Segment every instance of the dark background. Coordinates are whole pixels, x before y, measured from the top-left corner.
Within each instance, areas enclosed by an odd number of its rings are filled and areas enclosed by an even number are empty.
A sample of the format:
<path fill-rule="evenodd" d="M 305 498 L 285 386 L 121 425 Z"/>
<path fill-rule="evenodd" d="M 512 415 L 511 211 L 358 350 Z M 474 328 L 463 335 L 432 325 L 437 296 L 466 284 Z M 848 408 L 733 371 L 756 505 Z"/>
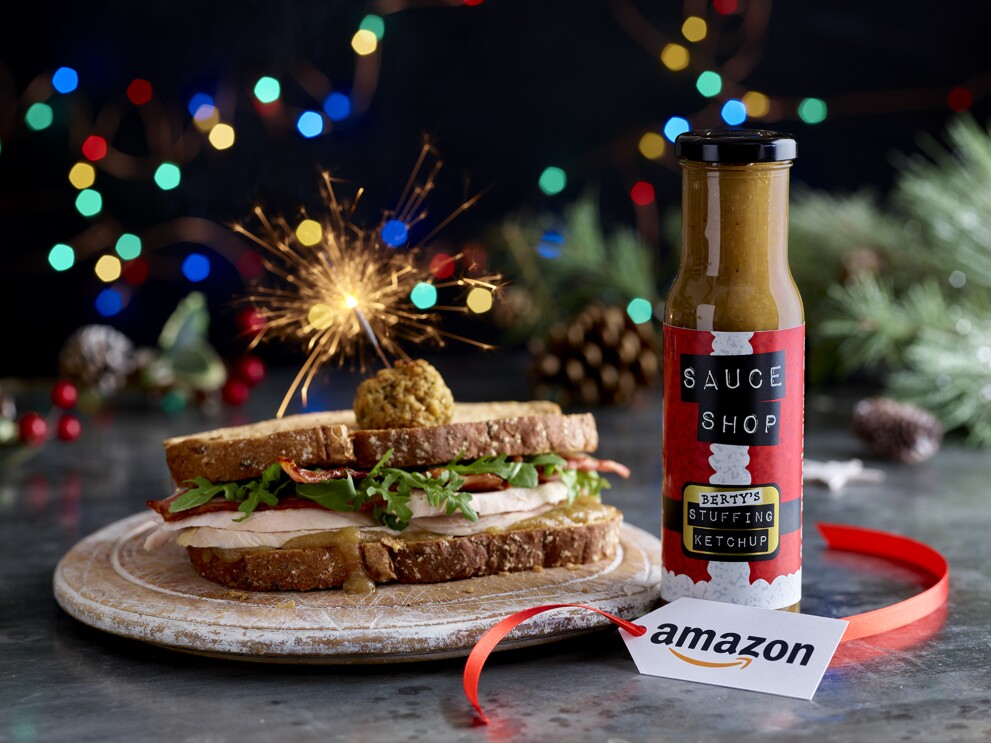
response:
<path fill-rule="evenodd" d="M 96 255 L 57 275 L 45 261 L 54 242 L 70 242 L 91 223 L 76 213 L 66 172 L 80 158 L 67 133 L 72 114 L 55 99 L 56 124 L 43 132 L 27 132 L 16 99 L 33 79 L 68 64 L 81 74 L 77 99 L 94 114 L 138 76 L 151 80 L 162 103 L 188 126 L 187 100 L 194 92 L 225 89 L 236 95 L 225 118 L 238 131 L 235 148 L 219 153 L 208 147 L 184 167 L 181 188 L 164 193 L 147 181 L 120 181 L 98 174 L 105 216 L 133 233 L 185 214 L 227 223 L 244 217 L 255 203 L 290 214 L 302 203 L 316 204 L 317 170 L 324 167 L 367 187 L 362 217 L 371 222 L 398 197 L 425 132 L 437 143 L 447 165 L 431 210 L 433 223 L 457 206 L 463 194 L 490 187 L 480 204 L 444 232 L 450 245 L 485 237 L 508 213 L 559 210 L 589 186 L 596 186 L 607 222 L 636 224 L 628 188 L 641 178 L 654 184 L 660 213 L 677 207 L 679 183 L 672 157 L 653 163 L 636 152 L 639 136 L 675 115 L 688 116 L 694 126 L 716 125 L 719 119 L 696 115 L 706 104 L 694 88 L 694 73 L 672 73 L 622 29 L 608 0 L 487 0 L 477 7 L 431 4 L 386 14 L 376 3 L 301 0 L 290 3 L 19 3 L 5 10 L 0 30 L 0 277 L 5 341 L 0 356 L 0 376 L 55 374 L 58 349 L 67 336 L 82 323 L 103 322 L 92 302 L 102 285 L 91 272 Z M 822 189 L 888 188 L 893 175 L 892 153 L 916 150 L 920 132 L 938 136 L 952 114 L 944 99 L 953 86 L 969 85 L 976 95 L 972 113 L 983 123 L 989 114 L 987 23 L 991 15 L 981 2 L 816 1 L 774 3 L 759 62 L 741 84 L 787 101 L 815 95 L 830 103 L 830 116 L 820 125 L 804 125 L 790 112 L 768 126 L 796 133 L 801 148 L 793 179 Z M 349 39 L 369 11 L 385 16 L 379 82 L 368 110 L 314 140 L 305 140 L 292 129 L 268 129 L 252 106 L 251 86 L 262 73 L 281 78 L 286 106 L 319 108 L 292 79 L 293 70 L 310 63 L 347 93 L 356 61 Z M 192 288 L 177 266 L 191 246 L 176 243 L 148 255 L 152 275 L 112 323 L 140 343 L 152 343 L 170 309 Z M 211 336 L 224 353 L 236 349 L 231 298 L 246 291 L 234 267 L 218 258 L 209 279 L 195 287 L 208 293 L 214 318 Z M 740 18 L 718 16 L 706 3 L 633 2 L 650 23 L 674 42 L 688 10 L 731 28 Z M 133 113 L 123 121 L 113 145 L 139 156 L 148 148 L 140 119 Z M 568 171 L 568 187 L 558 196 L 546 197 L 537 189 L 538 174 L 551 163 Z M 484 318 L 476 322 L 475 336 L 498 338 Z M 659 253 L 671 253 L 661 238 L 652 241 Z"/>

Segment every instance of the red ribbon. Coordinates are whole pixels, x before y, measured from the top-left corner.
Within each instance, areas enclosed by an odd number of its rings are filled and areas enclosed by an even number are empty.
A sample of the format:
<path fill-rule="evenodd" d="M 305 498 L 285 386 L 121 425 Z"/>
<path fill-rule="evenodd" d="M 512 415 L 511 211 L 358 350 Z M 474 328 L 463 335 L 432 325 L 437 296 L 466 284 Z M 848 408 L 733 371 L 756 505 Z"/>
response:
<path fill-rule="evenodd" d="M 891 533 L 870 529 L 832 524 L 816 524 L 828 548 L 879 557 L 906 563 L 931 574 L 935 582 L 924 591 L 910 598 L 882 608 L 844 618 L 850 623 L 841 641 L 846 642 L 886 632 L 912 623 L 928 615 L 943 605 L 947 601 L 949 584 L 949 567 L 945 558 L 938 552 L 924 543 Z M 500 641 L 519 624 L 541 613 L 562 608 L 573 608 L 597 612 L 636 637 L 647 633 L 646 628 L 594 607 L 577 604 L 551 604 L 531 608 L 514 614 L 501 621 L 484 633 L 472 650 L 467 660 L 463 676 L 464 692 L 475 710 L 477 724 L 488 724 L 488 719 L 482 710 L 478 698 L 478 684 L 484 663 Z"/>

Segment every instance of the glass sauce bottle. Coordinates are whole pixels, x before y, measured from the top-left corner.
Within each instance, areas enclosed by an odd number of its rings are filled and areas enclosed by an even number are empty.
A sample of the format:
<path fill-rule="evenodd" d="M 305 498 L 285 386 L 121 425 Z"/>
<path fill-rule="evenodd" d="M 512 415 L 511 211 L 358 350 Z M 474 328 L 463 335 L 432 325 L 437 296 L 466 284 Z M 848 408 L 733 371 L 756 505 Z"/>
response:
<path fill-rule="evenodd" d="M 801 526 L 804 372 L 804 317 L 802 303 L 787 262 L 789 170 L 797 150 L 793 137 L 762 130 L 703 130 L 680 135 L 675 143 L 683 175 L 682 253 L 680 269 L 667 298 L 664 320 L 662 598 L 669 602 L 685 595 L 764 608 L 797 610 L 801 595 Z"/>

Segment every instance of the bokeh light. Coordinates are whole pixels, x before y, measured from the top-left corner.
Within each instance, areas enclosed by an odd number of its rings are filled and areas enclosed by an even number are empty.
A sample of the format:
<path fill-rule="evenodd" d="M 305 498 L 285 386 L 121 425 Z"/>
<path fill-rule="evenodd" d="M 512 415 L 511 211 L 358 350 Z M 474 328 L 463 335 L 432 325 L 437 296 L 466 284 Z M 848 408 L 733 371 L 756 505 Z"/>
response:
<path fill-rule="evenodd" d="M 209 258 L 203 254 L 197 253 L 190 253 L 184 258 L 181 269 L 183 274 L 189 281 L 196 283 L 203 281 L 209 276 L 211 268 Z"/>
<path fill-rule="evenodd" d="M 475 287 L 469 293 L 466 300 L 466 305 L 471 312 L 478 314 L 482 314 L 487 312 L 493 307 L 493 298 L 491 290 L 481 287 Z"/>
<path fill-rule="evenodd" d="M 682 23 L 682 34 L 689 42 L 697 42 L 702 40 L 706 37 L 707 31 L 707 25 L 705 20 L 697 16 L 690 16 Z"/>
<path fill-rule="evenodd" d="M 69 181 L 74 188 L 81 190 L 91 187 L 95 181 L 96 172 L 94 167 L 88 162 L 77 162 L 70 170 L 68 176 Z"/>
<path fill-rule="evenodd" d="M 337 314 L 329 305 L 322 303 L 317 303 L 312 306 L 308 312 L 307 320 L 315 330 L 324 330 L 332 325 Z"/>
<path fill-rule="evenodd" d="M 82 145 L 81 150 L 84 157 L 91 161 L 98 161 L 107 156 L 108 146 L 106 139 L 97 135 L 91 135 L 85 139 Z"/>
<path fill-rule="evenodd" d="M 383 241 L 389 246 L 393 248 L 397 248 L 406 243 L 408 238 L 408 226 L 402 221 L 395 219 L 390 219 L 384 223 L 381 229 L 381 236 Z"/>
<path fill-rule="evenodd" d="M 385 23 L 382 17 L 374 14 L 369 14 L 364 17 L 359 25 L 359 30 L 369 31 L 375 35 L 377 41 L 381 41 L 384 36 L 385 28 Z"/>
<path fill-rule="evenodd" d="M 255 96 L 258 101 L 264 104 L 272 103 L 279 99 L 281 92 L 281 86 L 278 80 L 269 76 L 263 76 L 257 80 L 253 91 Z"/>
<path fill-rule="evenodd" d="M 738 6 L 738 0 L 713 0 L 713 7 L 716 12 L 725 15 L 729 15 L 737 12 Z"/>
<path fill-rule="evenodd" d="M 666 144 L 664 138 L 660 135 L 654 132 L 647 132 L 639 139 L 638 148 L 641 154 L 646 158 L 654 160 L 661 158 L 666 150 Z"/>
<path fill-rule="evenodd" d="M 66 244 L 60 243 L 53 246 L 49 252 L 48 261 L 52 268 L 57 271 L 65 271 L 71 268 L 75 262 L 75 253 L 73 248 Z"/>
<path fill-rule="evenodd" d="M 25 123 L 32 131 L 40 131 L 48 128 L 53 123 L 53 112 L 51 108 L 48 104 L 41 102 L 36 102 L 29 107 L 25 114 Z"/>
<path fill-rule="evenodd" d="M 62 94 L 66 94 L 74 91 L 78 86 L 78 73 L 73 68 L 64 66 L 59 68 L 53 73 L 51 81 L 53 86 L 56 91 Z"/>
<path fill-rule="evenodd" d="M 673 43 L 668 43 L 661 51 L 660 58 L 665 67 L 672 71 L 681 71 L 688 67 L 690 60 L 690 55 L 687 48 L 679 44 Z"/>
<path fill-rule="evenodd" d="M 561 192 L 566 188 L 567 182 L 567 176 L 564 170 L 555 166 L 549 166 L 544 169 L 538 179 L 538 187 L 544 194 L 550 196 L 555 195 Z"/>
<path fill-rule="evenodd" d="M 455 270 L 455 260 L 451 255 L 442 252 L 434 255 L 430 260 L 429 269 L 433 276 L 441 280 L 449 278 L 452 276 Z"/>
<path fill-rule="evenodd" d="M 947 96 L 947 105 L 953 111 L 959 113 L 969 110 L 973 104 L 974 97 L 970 90 L 961 86 L 951 89 Z"/>
<path fill-rule="evenodd" d="M 77 196 L 75 202 L 75 207 L 80 214 L 86 217 L 96 216 L 102 209 L 102 196 L 98 191 L 91 189 L 83 189 Z"/>
<path fill-rule="evenodd" d="M 351 101 L 347 95 L 337 92 L 333 92 L 327 96 L 323 105 L 324 111 L 331 120 L 337 122 L 345 120 L 350 116 L 351 110 Z"/>
<path fill-rule="evenodd" d="M 302 245 L 307 246 L 312 246 L 321 242 L 322 238 L 322 227 L 319 222 L 311 219 L 304 219 L 297 227 L 295 233 L 297 238 Z"/>
<path fill-rule="evenodd" d="M 236 267 L 241 276 L 247 280 L 251 280 L 259 278 L 265 272 L 265 268 L 262 257 L 258 252 L 251 250 L 246 250 L 238 258 L 236 262 Z"/>
<path fill-rule="evenodd" d="M 196 116 L 200 109 L 206 106 L 213 108 L 215 104 L 213 97 L 205 93 L 195 93 L 190 99 L 188 105 L 188 110 L 191 116 Z"/>
<path fill-rule="evenodd" d="M 135 105 L 143 105 L 148 103 L 152 99 L 153 89 L 151 83 L 141 78 L 132 80 L 127 89 L 126 94 L 130 102 Z"/>
<path fill-rule="evenodd" d="M 721 116 L 728 125 L 735 126 L 741 124 L 746 120 L 747 114 L 747 110 L 745 105 L 741 100 L 731 99 L 725 102 L 721 110 Z"/>
<path fill-rule="evenodd" d="M 359 29 L 352 38 L 351 43 L 352 48 L 359 56 L 365 56 L 375 52 L 378 45 L 378 40 L 375 33 L 367 29 Z"/>
<path fill-rule="evenodd" d="M 655 196 L 655 190 L 651 183 L 643 181 L 639 181 L 633 185 L 630 191 L 631 200 L 638 206 L 646 206 L 654 202 Z"/>
<path fill-rule="evenodd" d="M 546 259 L 557 259 L 562 253 L 565 241 L 564 235 L 554 230 L 547 230 L 542 233 L 537 245 L 537 251 L 540 256 Z"/>
<path fill-rule="evenodd" d="M 815 124 L 820 123 L 826 119 L 827 115 L 827 105 L 822 99 L 809 97 L 802 100 L 798 107 L 798 115 L 801 120 L 807 124 Z"/>
<path fill-rule="evenodd" d="M 742 101 L 746 108 L 747 115 L 753 118 L 760 118 L 767 115 L 770 110 L 770 99 L 765 94 L 755 91 L 749 91 L 743 96 Z"/>
<path fill-rule="evenodd" d="M 220 123 L 220 111 L 215 106 L 208 104 L 203 104 L 197 110 L 193 117 L 196 128 L 203 133 L 207 133 Z"/>
<path fill-rule="evenodd" d="M 701 72 L 696 81 L 696 87 L 701 95 L 708 97 L 713 97 L 717 95 L 721 92 L 722 86 L 721 76 L 716 72 L 709 70 Z"/>
<path fill-rule="evenodd" d="M 668 119 L 663 129 L 664 135 L 669 141 L 674 142 L 678 135 L 683 133 L 689 131 L 690 127 L 689 123 L 685 118 L 676 116 Z"/>
<path fill-rule="evenodd" d="M 95 302 L 95 307 L 98 313 L 105 317 L 110 317 L 118 314 L 123 308 L 123 296 L 119 291 L 113 288 L 105 288 L 97 296 Z"/>
<path fill-rule="evenodd" d="M 129 261 L 138 257 L 141 253 L 142 247 L 142 243 L 140 239 L 137 235 L 130 233 L 123 233 L 118 239 L 115 246 L 115 251 L 121 259 Z"/>
<path fill-rule="evenodd" d="M 120 259 L 114 255 L 102 255 L 95 264 L 94 271 L 97 277 L 105 283 L 110 283 L 120 278 L 122 269 Z"/>
<path fill-rule="evenodd" d="M 635 324 L 642 324 L 650 321 L 653 314 L 653 309 L 649 300 L 639 297 L 630 301 L 627 307 L 627 314 Z"/>
<path fill-rule="evenodd" d="M 181 179 L 181 172 L 179 168 L 176 164 L 169 162 L 163 162 L 156 170 L 154 176 L 155 183 L 163 190 L 172 190 L 179 186 Z"/>
<path fill-rule="evenodd" d="M 321 134 L 324 128 L 324 122 L 321 114 L 314 111 L 304 111 L 298 118 L 296 124 L 297 129 L 302 136 L 306 138 L 313 138 Z"/>
<path fill-rule="evenodd" d="M 225 124 L 218 124 L 211 129 L 207 139 L 213 147 L 218 150 L 225 150 L 231 148 L 235 142 L 235 131 L 232 126 Z"/>
<path fill-rule="evenodd" d="M 138 258 L 138 259 L 131 260 L 124 264 L 122 274 L 123 279 L 131 286 L 135 287 L 141 285 L 147 280 L 149 273 L 149 266 L 147 260 Z"/>
<path fill-rule="evenodd" d="M 434 306 L 437 302 L 438 294 L 436 287 L 429 283 L 424 282 L 420 282 L 411 290 L 410 297 L 411 302 L 419 309 L 424 310 L 428 309 Z"/>

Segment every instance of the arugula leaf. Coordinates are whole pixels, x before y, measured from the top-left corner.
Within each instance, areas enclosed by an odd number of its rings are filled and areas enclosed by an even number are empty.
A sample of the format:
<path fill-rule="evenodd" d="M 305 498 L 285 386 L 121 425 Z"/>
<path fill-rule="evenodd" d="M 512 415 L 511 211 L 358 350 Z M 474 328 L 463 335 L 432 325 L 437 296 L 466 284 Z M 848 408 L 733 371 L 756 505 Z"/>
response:
<path fill-rule="evenodd" d="M 349 472 L 345 479 L 329 480 L 319 483 L 298 483 L 296 487 L 296 495 L 313 501 L 322 507 L 341 512 L 358 511 L 366 499 L 360 497 Z"/>
<path fill-rule="evenodd" d="M 184 484 L 194 485 L 169 505 L 169 512 L 174 513 L 198 507 L 211 501 L 214 497 L 223 493 L 227 500 L 239 500 L 236 496 L 239 486 L 235 483 L 226 483 L 214 484 L 204 477 L 197 477 L 192 480 L 187 480 Z"/>
<path fill-rule="evenodd" d="M 278 505 L 278 493 L 288 482 L 278 484 L 282 477 L 281 465 L 275 463 L 264 470 L 260 479 L 253 480 L 242 485 L 238 495 L 243 495 L 244 499 L 237 509 L 243 514 L 240 518 L 232 519 L 236 522 L 242 522 L 250 516 L 258 507 L 262 503 L 271 506 Z"/>

